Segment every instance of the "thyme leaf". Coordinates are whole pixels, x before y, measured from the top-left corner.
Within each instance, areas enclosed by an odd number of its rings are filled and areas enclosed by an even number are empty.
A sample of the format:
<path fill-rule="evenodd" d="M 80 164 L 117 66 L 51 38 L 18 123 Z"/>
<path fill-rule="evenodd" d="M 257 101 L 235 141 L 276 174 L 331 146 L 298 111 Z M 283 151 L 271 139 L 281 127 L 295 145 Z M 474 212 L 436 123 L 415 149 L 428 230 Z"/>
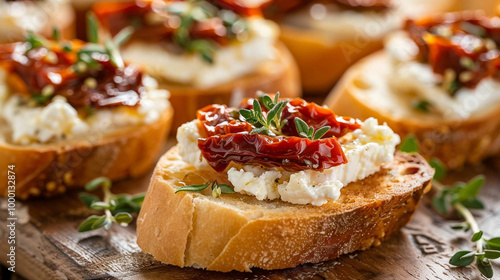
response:
<path fill-rule="evenodd" d="M 296 117 L 294 121 L 295 121 L 296 128 L 299 135 L 310 140 L 318 140 L 326 134 L 331 128 L 330 126 L 325 126 L 320 128 L 315 131 L 313 127 L 309 127 L 307 123 L 305 121 L 298 117 Z"/>
<path fill-rule="evenodd" d="M 215 181 L 210 181 L 204 184 L 198 185 L 188 185 L 178 188 L 175 192 L 175 194 L 185 191 L 190 192 L 200 192 L 204 190 L 208 187 L 211 186 L 212 192 L 212 196 L 215 198 L 219 197 L 222 194 L 227 194 L 234 193 L 234 188 L 227 184 L 219 184 L 216 179 Z"/>
<path fill-rule="evenodd" d="M 86 15 L 87 21 L 87 38 L 90 43 L 94 43 L 97 44 L 99 43 L 98 28 L 98 22 L 96 17 L 94 13 L 90 12 L 89 11 Z"/>
<path fill-rule="evenodd" d="M 132 213 L 138 214 L 141 208 L 145 195 L 143 192 L 135 195 L 123 194 L 115 194 L 111 193 L 111 181 L 105 177 L 100 177 L 91 181 L 85 186 L 85 190 L 89 191 L 93 191 L 101 188 L 104 194 L 104 198 L 102 201 L 95 195 L 87 193 L 80 193 L 79 198 L 87 208 L 98 211 L 104 211 L 104 215 L 93 215 L 89 217 L 80 224 L 78 228 L 78 232 L 83 232 L 101 228 L 108 230 L 114 222 L 122 226 L 127 226 L 133 219 Z"/>
<path fill-rule="evenodd" d="M 268 95 L 260 94 L 258 98 L 253 100 L 253 108 L 249 110 L 247 109 L 239 109 L 240 116 L 240 120 L 248 122 L 255 127 L 250 133 L 253 134 L 262 134 L 270 136 L 275 136 L 282 135 L 282 127 L 286 124 L 286 120 L 282 120 L 282 114 L 289 101 L 287 100 L 283 100 L 279 101 L 279 91 L 275 96 L 274 100 Z M 266 114 L 262 112 L 262 105 L 268 110 Z"/>

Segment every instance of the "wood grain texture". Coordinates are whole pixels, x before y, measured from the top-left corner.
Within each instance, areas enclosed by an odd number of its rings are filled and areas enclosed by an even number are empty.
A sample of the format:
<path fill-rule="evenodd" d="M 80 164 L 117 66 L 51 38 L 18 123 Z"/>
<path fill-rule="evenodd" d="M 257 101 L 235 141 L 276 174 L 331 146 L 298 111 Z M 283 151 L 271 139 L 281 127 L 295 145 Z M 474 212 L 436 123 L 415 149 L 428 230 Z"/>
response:
<path fill-rule="evenodd" d="M 51 199 L 42 199 L 16 203 L 18 216 L 16 269 L 19 275 L 27 279 L 177 279 L 185 280 L 226 279 L 278 280 L 293 279 L 482 279 L 475 268 L 452 268 L 447 262 L 455 250 L 470 248 L 470 234 L 452 231 L 450 226 L 458 221 L 447 221 L 435 214 L 429 207 L 429 194 L 416 213 L 412 221 L 402 230 L 380 246 L 365 251 L 343 256 L 335 260 L 317 264 L 307 264 L 291 269 L 268 271 L 255 269 L 252 273 L 220 273 L 188 268 L 180 268 L 162 264 L 140 250 L 136 243 L 135 224 L 125 228 L 115 226 L 108 232 L 100 230 L 83 233 L 78 233 L 76 229 L 79 223 L 93 211 L 88 210 L 78 201 L 77 192 L 71 192 L 64 196 Z M 487 175 L 487 183 L 480 195 L 487 206 L 486 210 L 477 212 L 480 226 L 489 236 L 500 235 L 500 179 L 494 162 L 491 161 L 482 166 L 449 175 L 448 181 L 467 180 L 479 172 Z M 116 183 L 113 189 L 117 193 L 128 192 L 132 194 L 143 191 L 148 187 L 150 174 L 140 178 Z M 0 253 L 0 262 L 6 266 L 7 238 L 8 233 L 5 223 L 7 217 L 6 200 L 2 199 L 0 203 Z M 493 264 L 496 271 L 496 279 L 500 279 L 500 265 L 498 261 Z"/>

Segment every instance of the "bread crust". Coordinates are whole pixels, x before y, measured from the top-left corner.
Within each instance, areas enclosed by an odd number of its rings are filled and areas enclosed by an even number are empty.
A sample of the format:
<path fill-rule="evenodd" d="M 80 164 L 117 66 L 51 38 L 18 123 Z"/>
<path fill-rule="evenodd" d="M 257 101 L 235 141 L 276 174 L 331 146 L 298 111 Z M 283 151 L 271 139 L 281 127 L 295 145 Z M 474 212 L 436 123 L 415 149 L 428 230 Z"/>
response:
<path fill-rule="evenodd" d="M 199 193 L 182 192 L 174 195 L 175 189 L 185 184 L 200 184 L 216 179 L 220 182 L 227 182 L 227 178 L 213 171 L 200 171 L 181 160 L 178 154 L 178 148 L 174 147 L 161 158 L 154 172 L 137 224 L 138 245 L 145 251 L 164 263 L 180 266 L 190 266 L 225 272 L 233 270 L 248 271 L 253 267 L 265 269 L 279 269 L 293 267 L 303 263 L 315 263 L 335 258 L 340 255 L 378 245 L 409 221 L 423 194 L 428 190 L 434 171 L 420 155 L 396 154 L 394 162 L 386 166 L 379 172 L 363 180 L 352 183 L 342 189 L 340 199 L 318 207 L 307 205 L 296 205 L 280 201 L 258 201 L 255 197 L 239 194 L 224 194 L 218 198 L 213 198 L 209 189 Z"/>
<path fill-rule="evenodd" d="M 22 146 L 5 143 L 0 143 L 0 164 L 6 171 L 0 173 L 0 195 L 8 196 L 8 178 L 7 167 L 14 164 L 15 179 L 15 195 L 24 199 L 36 196 L 53 196 L 63 193 L 67 190 L 81 187 L 96 177 L 104 176 L 114 180 L 142 175 L 155 163 L 157 159 L 171 125 L 173 113 L 170 106 L 166 111 L 161 114 L 159 119 L 153 123 L 134 126 L 116 130 L 112 132 L 96 130 L 89 132 L 84 139 L 67 142 L 51 144 L 38 144 Z"/>
<path fill-rule="evenodd" d="M 237 106 L 242 98 L 249 97 L 254 97 L 258 90 L 269 93 L 274 93 L 279 91 L 281 96 L 287 98 L 292 98 L 301 96 L 300 80 L 296 64 L 287 48 L 279 42 L 276 46 L 277 59 L 272 61 L 264 62 L 257 72 L 238 78 L 232 81 L 208 88 L 198 88 L 191 86 L 170 83 L 155 75 L 151 75 L 159 82 L 159 88 L 167 89 L 171 94 L 170 101 L 175 109 L 175 115 L 173 124 L 172 134 L 175 134 L 177 128 L 184 123 L 188 122 L 195 118 L 197 110 L 211 104 L 227 104 L 239 102 L 231 105 Z"/>
<path fill-rule="evenodd" d="M 385 122 L 397 133 L 403 138 L 409 134 L 413 134 L 420 142 L 420 153 L 427 159 L 438 157 L 448 168 L 453 169 L 461 168 L 465 163 L 476 164 L 488 156 L 496 155 L 500 150 L 500 106 L 472 116 L 471 118 L 459 121 L 455 120 L 446 120 L 439 116 L 428 113 L 419 113 L 410 109 L 411 105 L 407 104 L 410 112 L 403 114 L 395 114 L 396 109 L 392 111 L 381 111 L 374 103 L 367 100 L 366 95 L 380 96 L 381 92 L 390 90 L 387 86 L 382 84 L 386 81 L 382 76 L 387 71 L 389 60 L 386 54 L 381 51 L 362 60 L 345 73 L 342 79 L 326 99 L 325 104 L 337 114 L 355 117 L 363 120 L 369 117 L 374 117 L 381 122 Z M 366 82 L 362 76 L 368 71 L 377 71 L 376 73 L 381 75 L 380 81 L 376 84 Z M 398 108 L 402 106 L 395 104 Z"/>

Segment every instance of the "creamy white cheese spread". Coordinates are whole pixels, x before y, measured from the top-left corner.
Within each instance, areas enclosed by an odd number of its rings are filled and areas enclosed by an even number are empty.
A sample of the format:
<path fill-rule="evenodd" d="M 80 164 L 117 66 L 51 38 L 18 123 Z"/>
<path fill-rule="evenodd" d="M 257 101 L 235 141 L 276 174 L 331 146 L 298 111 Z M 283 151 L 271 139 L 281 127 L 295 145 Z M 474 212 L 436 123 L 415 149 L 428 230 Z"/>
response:
<path fill-rule="evenodd" d="M 124 106 L 113 108 L 97 108 L 93 114 L 85 118 L 79 115 L 76 109 L 71 106 L 63 96 L 55 96 L 50 103 L 45 106 L 35 106 L 28 104 L 19 95 L 9 93 L 5 80 L 5 72 L 0 69 L 0 119 L 9 126 L 11 133 L 10 142 L 15 144 L 26 145 L 34 143 L 46 143 L 73 139 L 84 135 L 88 132 L 97 130 L 105 132 L 114 129 L 145 123 L 151 123 L 159 119 L 160 115 L 170 106 L 168 101 L 169 91 L 157 89 L 158 85 L 155 80 L 150 77 L 144 77 L 143 82 L 147 89 L 147 96 L 141 99 L 139 106 L 133 108 Z M 4 136 L 4 140 L 9 138 Z"/>
<path fill-rule="evenodd" d="M 457 91 L 454 96 L 450 95 L 446 90 L 437 85 L 443 80 L 442 76 L 434 73 L 430 65 L 416 61 L 415 57 L 418 53 L 418 48 L 414 41 L 409 38 L 404 32 L 399 32 L 389 37 L 387 41 L 385 49 L 392 61 L 392 66 L 391 73 L 387 78 L 389 83 L 397 94 L 417 95 L 416 97 L 429 102 L 432 108 L 448 119 L 465 119 L 469 118 L 473 115 L 479 113 L 489 106 L 500 103 L 500 96 L 497 91 L 500 89 L 500 82 L 491 78 L 484 79 L 473 89 L 463 87 Z"/>
<path fill-rule="evenodd" d="M 163 46 L 159 44 L 150 44 L 142 42 L 133 42 L 122 51 L 122 55 L 125 60 L 144 66 L 149 74 L 156 78 L 182 84 L 186 84 L 201 88 L 205 88 L 210 87 L 231 81 L 241 76 L 255 72 L 261 66 L 263 62 L 276 59 L 276 51 L 275 44 L 279 33 L 276 24 L 270 21 L 261 19 L 248 19 L 249 27 L 249 36 L 245 41 L 233 43 L 216 49 L 212 64 L 206 62 L 197 54 L 178 53 L 173 53 L 169 51 Z"/>
<path fill-rule="evenodd" d="M 236 192 L 255 196 L 258 200 L 271 199 L 279 199 L 296 204 L 310 204 L 318 206 L 339 198 L 341 188 L 352 182 L 363 179 L 379 171 L 383 164 L 392 162 L 396 145 L 400 143 L 400 138 L 386 125 L 379 125 L 377 119 L 369 118 L 362 125 L 360 129 L 355 130 L 346 142 L 340 141 L 348 162 L 322 171 L 308 170 L 297 172 L 286 172 L 247 165 L 241 169 L 233 168 L 228 170 L 227 175 Z M 198 121 L 194 120 L 181 126 L 178 130 L 177 137 L 180 149 L 179 153 L 183 160 L 199 169 L 206 169 L 210 168 L 205 159 L 201 156 L 201 152 L 197 145 L 197 141 L 200 137 L 197 125 Z"/>

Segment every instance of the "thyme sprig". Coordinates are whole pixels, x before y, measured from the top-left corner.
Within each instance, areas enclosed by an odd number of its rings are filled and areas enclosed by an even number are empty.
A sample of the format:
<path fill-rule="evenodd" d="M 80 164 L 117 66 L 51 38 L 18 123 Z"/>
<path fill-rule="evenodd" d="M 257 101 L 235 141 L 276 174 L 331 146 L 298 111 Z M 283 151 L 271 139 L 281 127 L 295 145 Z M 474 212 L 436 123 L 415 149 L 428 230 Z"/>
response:
<path fill-rule="evenodd" d="M 194 24 L 205 21 L 218 16 L 222 19 L 223 24 L 226 29 L 226 36 L 231 39 L 235 38 L 239 35 L 248 31 L 248 26 L 242 18 L 233 12 L 228 10 L 219 10 L 207 1 L 193 0 L 185 2 L 174 2 L 166 7 L 167 12 L 180 18 L 180 23 L 173 35 L 173 41 L 182 48 L 190 52 L 198 53 L 204 61 L 210 64 L 214 63 L 214 56 L 217 46 L 215 42 L 205 39 L 193 39 L 190 33 Z"/>
<path fill-rule="evenodd" d="M 287 120 L 282 120 L 282 112 L 290 100 L 279 100 L 279 92 L 277 92 L 273 100 L 269 95 L 264 94 L 253 100 L 253 109 L 239 109 L 240 119 L 249 123 L 256 127 L 249 133 L 254 134 L 262 134 L 270 136 L 275 136 L 282 135 L 282 128 L 287 122 Z M 262 105 L 269 111 L 265 115 L 262 110 Z"/>
<path fill-rule="evenodd" d="M 298 117 L 296 117 L 294 121 L 295 121 L 296 128 L 299 135 L 310 140 L 317 140 L 324 136 L 331 128 L 330 126 L 325 126 L 320 128 L 315 131 L 313 127 L 308 126 L 308 125 L 305 121 Z"/>
<path fill-rule="evenodd" d="M 219 197 L 222 193 L 227 194 L 234 193 L 234 190 L 230 185 L 226 184 L 219 184 L 216 179 L 214 180 L 201 185 L 188 185 L 178 188 L 175 192 L 176 195 L 179 192 L 187 191 L 188 192 L 200 192 L 210 186 L 212 190 L 212 196 L 215 198 Z"/>
<path fill-rule="evenodd" d="M 105 55 L 108 56 L 112 64 L 118 68 L 124 68 L 124 62 L 119 51 L 119 47 L 123 44 L 130 38 L 134 31 L 134 27 L 127 27 L 122 30 L 112 38 L 105 38 L 104 46 L 99 44 L 98 21 L 93 13 L 89 12 L 87 16 L 88 39 L 90 43 L 87 44 L 77 52 L 77 61 L 74 66 L 75 72 L 82 73 L 87 71 L 90 69 L 99 69 L 100 65 L 95 58 L 95 54 Z"/>
<path fill-rule="evenodd" d="M 484 205 L 482 201 L 478 199 L 478 195 L 485 182 L 484 175 L 479 175 L 473 178 L 466 183 L 462 182 L 458 182 L 449 187 L 445 186 L 439 182 L 446 175 L 446 169 L 442 162 L 437 159 L 432 159 L 429 163 L 436 170 L 433 180 L 432 186 L 437 192 L 433 198 L 432 203 L 434 209 L 439 213 L 443 215 L 449 214 L 451 210 L 455 210 L 464 218 L 464 222 L 460 224 L 451 226 L 455 230 L 472 231 L 471 242 L 476 243 L 475 250 L 465 250 L 456 252 L 448 261 L 452 265 L 461 267 L 470 265 L 475 261 L 476 266 L 483 276 L 489 278 L 493 278 L 493 269 L 490 260 L 496 259 L 500 258 L 500 237 L 496 237 L 489 239 L 483 238 L 483 231 L 479 229 L 479 225 L 470 210 L 475 209 L 484 209 Z M 409 135 L 401 144 L 400 149 L 405 152 L 418 153 L 418 141 L 413 135 Z"/>
<path fill-rule="evenodd" d="M 100 187 L 103 191 L 104 197 L 102 201 L 95 195 L 88 193 L 80 193 L 79 198 L 87 208 L 100 211 L 104 211 L 104 215 L 93 215 L 89 217 L 80 224 L 78 228 L 78 232 L 83 232 L 103 228 L 107 230 L 111 227 L 112 223 L 116 223 L 122 226 L 126 226 L 133 220 L 132 213 L 138 214 L 141 208 L 145 195 L 144 193 L 137 194 L 132 196 L 128 194 L 115 194 L 111 193 L 111 181 L 107 178 L 103 177 L 99 177 L 90 182 L 85 186 L 85 190 L 90 191 L 95 190 Z"/>

